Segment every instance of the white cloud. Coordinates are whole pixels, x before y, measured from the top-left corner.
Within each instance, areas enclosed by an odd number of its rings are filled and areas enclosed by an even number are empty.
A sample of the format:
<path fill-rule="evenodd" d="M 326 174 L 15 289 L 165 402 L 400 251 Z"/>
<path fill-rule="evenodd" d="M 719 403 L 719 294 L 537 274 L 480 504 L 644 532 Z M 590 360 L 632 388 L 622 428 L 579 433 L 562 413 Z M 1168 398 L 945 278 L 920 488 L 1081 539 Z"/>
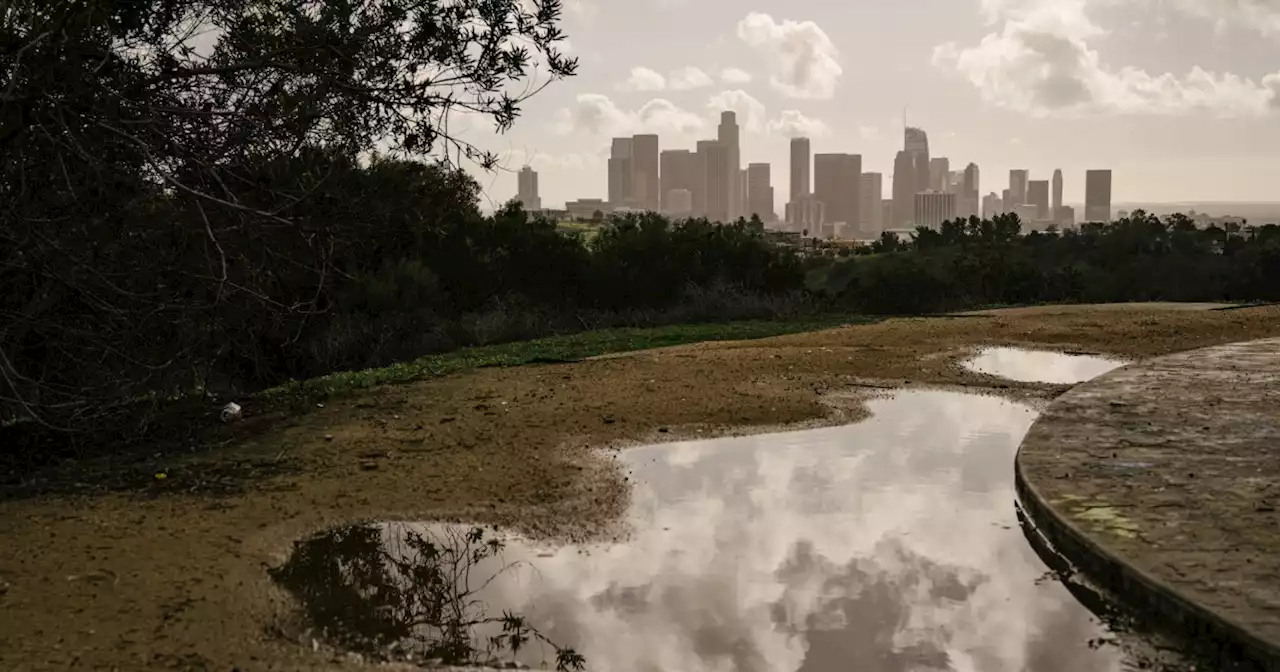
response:
<path fill-rule="evenodd" d="M 1215 22 L 1219 29 L 1234 26 L 1256 30 L 1264 35 L 1280 35 L 1280 3 L 1275 0 L 1174 0 L 1171 6 L 1189 15 Z"/>
<path fill-rule="evenodd" d="M 988 34 L 976 46 L 961 48 L 953 42 L 936 47 L 933 58 L 934 65 L 954 70 L 974 85 L 987 103 L 1036 116 L 1119 113 L 1162 115 L 1201 113 L 1223 116 L 1257 116 L 1280 108 L 1280 71 L 1256 81 L 1229 73 L 1214 73 L 1195 66 L 1182 78 L 1169 73 L 1154 75 L 1135 67 L 1114 68 L 1102 64 L 1097 51 L 1089 47 L 1089 41 L 1104 33 L 1085 13 L 1086 0 L 982 0 L 987 16 L 1004 22 L 999 31 Z"/>
<path fill-rule="evenodd" d="M 839 63 L 839 52 L 825 32 L 814 22 L 785 20 L 778 24 L 769 14 L 752 12 L 737 24 L 737 34 L 739 39 L 764 54 L 768 61 L 771 74 L 770 82 L 778 91 L 791 98 L 828 99 L 833 97 L 836 86 L 843 71 Z"/>
<path fill-rule="evenodd" d="M 858 132 L 859 136 L 862 140 L 872 142 L 881 140 L 883 136 L 879 128 L 874 126 L 868 126 L 864 125 L 858 127 Z"/>
<path fill-rule="evenodd" d="M 686 66 L 672 71 L 668 78 L 671 90 L 680 91 L 709 87 L 713 85 L 713 81 L 710 76 L 700 69 L 692 66 Z"/>
<path fill-rule="evenodd" d="M 752 75 L 744 70 L 732 67 L 722 69 L 719 75 L 722 82 L 728 84 L 741 84 L 750 83 L 753 79 Z"/>
<path fill-rule="evenodd" d="M 643 67 L 633 67 L 627 80 L 619 86 L 620 89 L 630 91 L 649 92 L 660 91 L 666 88 L 666 79 L 659 73 L 651 69 Z"/>
<path fill-rule="evenodd" d="M 765 106 L 759 100 L 742 90 L 727 90 L 714 95 L 708 100 L 707 107 L 712 115 L 718 118 L 719 113 L 726 111 L 736 112 L 738 125 L 749 132 L 757 133 L 763 131 L 767 122 Z"/>
<path fill-rule="evenodd" d="M 508 170 L 517 171 L 526 164 L 537 170 L 568 171 L 583 171 L 598 168 L 604 162 L 602 157 L 596 154 L 588 153 L 567 153 L 563 154 L 547 153 L 515 148 L 498 153 L 498 166 Z"/>
<path fill-rule="evenodd" d="M 768 128 L 769 132 L 789 138 L 803 137 L 814 138 L 822 137 L 829 134 L 830 130 L 829 126 L 820 120 L 809 117 L 797 110 L 784 110 L 778 119 L 769 121 Z"/>
<path fill-rule="evenodd" d="M 707 126 L 706 121 L 697 114 L 681 109 L 669 100 L 657 98 L 651 100 L 635 111 L 622 110 L 607 96 L 600 94 L 579 94 L 571 107 L 561 109 L 556 115 L 555 130 L 561 134 L 582 134 L 612 136 L 621 136 L 648 132 L 681 136 L 691 135 L 701 131 Z"/>

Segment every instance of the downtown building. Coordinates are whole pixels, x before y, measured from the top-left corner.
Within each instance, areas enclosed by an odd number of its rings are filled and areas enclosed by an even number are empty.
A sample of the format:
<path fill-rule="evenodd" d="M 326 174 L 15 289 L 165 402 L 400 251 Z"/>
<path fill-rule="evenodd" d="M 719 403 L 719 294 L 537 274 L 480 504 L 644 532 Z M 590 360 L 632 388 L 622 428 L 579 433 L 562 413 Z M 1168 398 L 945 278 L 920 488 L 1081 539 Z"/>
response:
<path fill-rule="evenodd" d="M 1012 212 L 1015 206 L 1027 203 L 1028 191 L 1029 172 L 1025 169 L 1014 169 L 1009 171 L 1009 193 L 1005 199 L 1005 205 L 1006 211 Z"/>
<path fill-rule="evenodd" d="M 705 184 L 705 175 L 699 164 L 699 155 L 687 149 L 661 151 L 660 157 L 660 183 L 661 199 L 660 208 L 662 213 L 677 217 L 701 216 L 696 207 Z M 676 192 L 682 192 L 680 196 L 673 196 Z"/>
<path fill-rule="evenodd" d="M 1087 170 L 1085 178 L 1085 197 L 1084 222 L 1110 223 L 1111 219 L 1112 189 L 1112 170 Z"/>
<path fill-rule="evenodd" d="M 1034 206 L 1035 218 L 1035 222 L 1047 222 L 1052 221 L 1050 215 L 1050 196 L 1049 181 L 1045 180 L 1034 180 L 1028 182 L 1028 192 L 1026 204 Z"/>
<path fill-rule="evenodd" d="M 696 194 L 694 200 L 694 210 L 702 208 L 699 215 L 713 222 L 726 223 L 733 221 L 730 216 L 731 200 L 734 187 L 738 182 L 738 171 L 731 169 L 731 153 L 725 145 L 717 140 L 704 140 L 697 143 L 698 164 L 703 177 L 704 187 L 700 204 Z"/>
<path fill-rule="evenodd" d="M 825 205 L 825 223 L 833 226 L 834 236 L 841 237 L 850 235 L 858 230 L 860 213 L 860 184 L 862 161 L 860 155 L 838 153 L 814 154 L 813 166 L 814 196 Z"/>
<path fill-rule="evenodd" d="M 776 221 L 776 213 L 774 207 L 774 192 L 771 182 L 771 166 L 767 163 L 750 163 L 746 170 L 746 182 L 747 206 L 744 214 L 748 219 L 753 215 L 758 216 L 763 222 L 770 223 Z"/>
<path fill-rule="evenodd" d="M 727 165 L 726 176 L 728 180 L 728 188 L 726 212 L 724 219 L 716 221 L 730 222 L 741 216 L 743 196 L 741 169 L 740 146 L 740 130 L 736 122 L 736 113 L 732 111 L 722 111 L 720 124 L 717 129 L 717 139 L 727 154 Z"/>
<path fill-rule="evenodd" d="M 539 193 L 538 174 L 529 165 L 522 167 L 517 176 L 517 199 L 525 211 L 537 211 L 542 209 Z"/>
<path fill-rule="evenodd" d="M 927 191 L 914 194 L 914 226 L 923 226 L 936 231 L 940 229 L 942 222 L 956 219 L 956 194 L 933 191 Z"/>
<path fill-rule="evenodd" d="M 861 236 L 873 238 L 878 236 L 886 227 L 882 202 L 883 180 L 882 173 L 862 173 L 860 177 L 859 212 L 859 232 Z"/>
<path fill-rule="evenodd" d="M 608 202 L 612 209 L 630 207 L 632 200 L 632 138 L 612 138 L 610 156 L 608 160 Z"/>

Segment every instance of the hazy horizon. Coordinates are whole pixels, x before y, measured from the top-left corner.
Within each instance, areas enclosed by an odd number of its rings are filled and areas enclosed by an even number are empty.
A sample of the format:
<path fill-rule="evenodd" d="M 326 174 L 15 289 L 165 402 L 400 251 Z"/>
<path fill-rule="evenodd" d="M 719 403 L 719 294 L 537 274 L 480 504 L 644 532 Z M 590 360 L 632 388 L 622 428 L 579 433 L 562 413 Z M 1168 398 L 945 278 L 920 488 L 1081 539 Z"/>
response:
<path fill-rule="evenodd" d="M 477 146 L 500 153 L 505 168 L 489 174 L 470 165 L 492 203 L 504 202 L 516 194 L 515 171 L 528 162 L 539 172 L 541 201 L 549 207 L 580 197 L 606 197 L 606 161 L 610 137 L 645 132 L 659 133 L 662 149 L 692 148 L 697 139 L 714 137 L 714 118 L 723 108 L 736 110 L 742 129 L 742 162 L 770 162 L 779 215 L 788 190 L 788 137 L 811 136 L 814 152 L 860 153 L 865 172 L 882 172 L 888 195 L 894 154 L 901 146 L 904 106 L 910 123 L 929 132 L 931 155 L 948 157 L 954 170 L 971 161 L 980 165 L 982 194 L 1005 188 L 1009 168 L 1029 168 L 1033 179 L 1047 179 L 1056 167 L 1064 170 L 1066 202 L 1082 201 L 1085 169 L 1111 168 L 1115 203 L 1275 202 L 1280 155 L 1280 113 L 1280 3 L 1258 0 L 933 0 L 853 5 L 826 0 L 764 1 L 746 5 L 724 0 L 565 0 L 566 50 L 580 59 L 579 75 L 551 85 L 527 101 L 512 131 L 496 136 L 487 122 L 455 117 L 451 127 Z"/>

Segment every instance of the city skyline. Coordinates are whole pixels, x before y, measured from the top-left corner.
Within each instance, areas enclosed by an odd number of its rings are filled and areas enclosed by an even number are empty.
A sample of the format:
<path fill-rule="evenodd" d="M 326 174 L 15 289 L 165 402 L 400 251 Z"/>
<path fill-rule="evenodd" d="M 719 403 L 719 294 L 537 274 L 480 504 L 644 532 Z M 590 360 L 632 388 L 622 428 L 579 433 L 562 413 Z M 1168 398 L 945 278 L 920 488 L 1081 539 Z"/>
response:
<path fill-rule="evenodd" d="M 887 190 L 906 105 L 909 124 L 929 129 L 935 154 L 975 162 L 991 177 L 1024 167 L 1043 177 L 1060 167 L 1068 177 L 1063 201 L 1081 203 L 1083 170 L 1105 165 L 1126 178 L 1116 184 L 1116 201 L 1275 201 L 1270 177 L 1280 173 L 1280 158 L 1266 148 L 1280 145 L 1275 106 L 1275 69 L 1275 32 L 1264 35 L 1265 16 L 1247 24 L 1227 8 L 1190 0 L 1173 3 L 1023 0 L 1012 2 L 913 0 L 848 8 L 829 2 L 736 4 L 717 0 L 667 0 L 671 10 L 651 11 L 647 0 L 631 5 L 605 0 L 574 0 L 566 4 L 565 26 L 572 54 L 582 59 L 578 76 L 554 84 L 525 103 L 512 131 L 497 137 L 483 127 L 465 138 L 498 153 L 507 170 L 475 173 L 495 204 L 515 195 L 516 172 L 527 163 L 540 172 L 545 205 L 604 191 L 609 136 L 660 133 L 664 147 L 691 147 L 696 139 L 713 136 L 718 110 L 727 107 L 737 112 L 742 126 L 741 155 L 774 165 L 775 205 L 780 211 L 789 194 L 786 176 L 777 169 L 786 164 L 790 135 L 806 135 L 830 151 L 863 155 L 863 171 L 884 173 Z M 1062 45 L 1061 53 L 1047 53 L 1022 36 L 1039 30 Z M 1076 88 L 1056 93 L 1036 72 L 1062 72 L 1058 84 Z M 1010 53 L 1009 64 L 996 59 L 983 41 L 987 37 Z M 1185 50 L 1187 43 L 1204 43 L 1216 49 Z M 661 41 L 642 41 L 641 35 L 663 34 Z M 1198 65 L 1211 75 L 1187 76 Z M 1228 74 L 1239 77 L 1239 86 L 1228 86 Z"/>

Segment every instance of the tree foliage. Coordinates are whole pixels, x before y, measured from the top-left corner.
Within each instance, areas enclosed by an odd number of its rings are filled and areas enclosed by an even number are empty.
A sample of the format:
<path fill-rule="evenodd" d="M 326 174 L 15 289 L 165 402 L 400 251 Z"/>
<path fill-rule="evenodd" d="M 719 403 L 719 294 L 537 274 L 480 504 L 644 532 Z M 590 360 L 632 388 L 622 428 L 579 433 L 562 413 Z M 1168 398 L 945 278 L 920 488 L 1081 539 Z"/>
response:
<path fill-rule="evenodd" d="M 333 305 L 335 284 L 380 263 L 388 249 L 422 234 L 417 226 L 423 218 L 475 217 L 473 182 L 441 166 L 377 164 L 371 174 L 358 165 L 371 152 L 466 157 L 490 167 L 495 158 L 459 139 L 449 125 L 479 118 L 502 130 L 513 124 L 522 101 L 546 82 L 573 75 L 577 62 L 558 52 L 560 0 L 129 0 L 14 0 L 0 9 L 0 152 L 0 287 L 0 417 L 22 416 L 62 427 L 80 426 L 114 402 L 164 393 L 209 378 L 220 361 L 249 370 L 286 355 Z M 386 191 L 411 192 L 428 211 L 405 212 L 388 203 L 371 219 L 365 209 Z M 367 231 L 384 223 L 396 232 L 371 244 Z"/>

